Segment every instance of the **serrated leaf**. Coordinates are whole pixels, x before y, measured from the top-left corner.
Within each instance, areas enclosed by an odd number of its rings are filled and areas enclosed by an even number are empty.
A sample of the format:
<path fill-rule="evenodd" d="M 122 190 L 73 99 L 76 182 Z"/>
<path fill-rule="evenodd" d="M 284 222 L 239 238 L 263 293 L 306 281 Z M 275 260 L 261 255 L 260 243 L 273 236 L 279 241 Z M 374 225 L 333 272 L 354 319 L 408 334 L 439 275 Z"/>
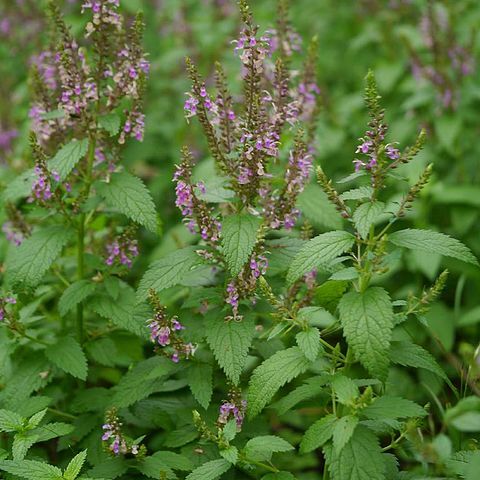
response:
<path fill-rule="evenodd" d="M 305 186 L 304 191 L 298 196 L 297 206 L 304 216 L 315 226 L 327 229 L 337 229 L 342 227 L 342 219 L 335 207 L 329 200 L 327 196 L 324 192 L 321 187 L 315 184 L 310 184 Z"/>
<path fill-rule="evenodd" d="M 78 304 L 82 302 L 96 290 L 97 286 L 96 284 L 88 280 L 80 280 L 73 283 L 65 290 L 60 298 L 58 306 L 60 314 L 64 316 L 71 310 L 75 308 Z"/>
<path fill-rule="evenodd" d="M 229 446 L 228 448 L 224 449 L 219 452 L 222 457 L 223 458 L 229 462 L 234 465 L 237 463 L 239 454 L 238 449 L 234 446 Z"/>
<path fill-rule="evenodd" d="M 269 435 L 252 438 L 245 444 L 245 454 L 248 459 L 255 461 L 270 461 L 273 453 L 280 452 L 285 452 L 294 450 L 294 447 L 284 439 L 277 436 Z"/>
<path fill-rule="evenodd" d="M 262 222 L 261 218 L 245 214 L 231 215 L 223 219 L 222 228 L 222 248 L 223 254 L 227 262 L 228 267 L 232 276 L 237 276 L 251 256 L 257 240 L 257 232 Z"/>
<path fill-rule="evenodd" d="M 390 343 L 394 317 L 392 304 L 388 293 L 380 287 L 370 287 L 364 292 L 351 292 L 346 294 L 339 303 L 340 319 L 342 324 L 344 335 L 357 358 L 371 374 L 382 380 L 386 378 L 388 372 Z"/>
<path fill-rule="evenodd" d="M 2 196 L 3 202 L 9 202 L 14 203 L 18 200 L 22 198 L 27 197 L 31 194 L 32 190 L 32 185 L 36 175 L 33 168 L 22 173 L 16 177 L 11 181 L 9 183 L 4 190 Z"/>
<path fill-rule="evenodd" d="M 224 459 L 219 459 L 217 460 L 213 460 L 205 463 L 196 469 L 186 477 L 186 480 L 215 480 L 219 478 L 222 474 L 228 471 L 232 467 L 231 463 Z"/>
<path fill-rule="evenodd" d="M 361 411 L 362 415 L 370 419 L 376 420 L 387 419 L 399 419 L 413 417 L 422 417 L 428 414 L 421 406 L 409 400 L 398 397 L 383 396 L 375 399 L 372 404 L 371 404 Z"/>
<path fill-rule="evenodd" d="M 46 348 L 45 353 L 46 357 L 54 364 L 64 371 L 82 380 L 85 380 L 87 376 L 87 361 L 84 353 L 78 342 L 73 337 L 63 337 L 55 344 Z"/>
<path fill-rule="evenodd" d="M 62 471 L 58 468 L 41 462 L 29 460 L 21 460 L 17 461 L 13 460 L 5 460 L 0 462 L 0 469 L 12 474 L 28 480 L 62 480 Z"/>
<path fill-rule="evenodd" d="M 296 336 L 296 340 L 297 344 L 307 358 L 311 361 L 315 361 L 321 349 L 320 338 L 320 332 L 316 327 L 311 327 L 306 330 L 299 332 Z"/>
<path fill-rule="evenodd" d="M 149 289 L 153 289 L 158 292 L 170 287 L 179 283 L 191 272 L 193 268 L 202 264 L 203 260 L 196 252 L 196 247 L 187 247 L 176 251 L 161 259 L 154 262 L 149 268 L 143 277 L 140 283 L 137 294 L 137 300 L 144 300 L 147 296 Z"/>
<path fill-rule="evenodd" d="M 342 231 L 333 231 L 319 235 L 308 242 L 299 252 L 295 257 L 291 265 L 287 275 L 287 281 L 290 285 L 301 276 L 310 271 L 322 265 L 324 265 L 346 251 L 350 249 L 354 242 L 354 238 L 350 233 Z"/>
<path fill-rule="evenodd" d="M 428 230 L 406 229 L 392 233 L 388 238 L 390 242 L 397 246 L 431 253 L 435 253 L 446 256 L 455 258 L 462 261 L 476 265 L 478 265 L 478 261 L 469 248 L 464 245 L 460 241 L 445 234 Z"/>
<path fill-rule="evenodd" d="M 143 226 L 152 232 L 156 234 L 158 225 L 155 205 L 149 191 L 141 179 L 127 172 L 113 173 L 109 182 L 100 183 L 97 187 L 101 196 L 105 199 L 106 203 L 112 208 L 117 210 L 135 222 Z"/>
<path fill-rule="evenodd" d="M 62 147 L 50 161 L 48 161 L 47 166 L 50 172 L 55 172 L 59 174 L 61 181 L 64 181 L 68 176 L 80 159 L 86 155 L 89 142 L 87 138 L 82 140 L 73 140 Z"/>
<path fill-rule="evenodd" d="M 47 408 L 44 409 L 34 414 L 28 421 L 28 427 L 31 428 L 37 427 L 41 421 L 42 421 L 48 410 Z"/>
<path fill-rule="evenodd" d="M 17 433 L 14 437 L 12 448 L 12 452 L 13 460 L 17 461 L 19 460 L 23 460 L 27 453 L 29 449 L 33 444 L 37 442 L 37 436 L 33 434 L 27 433 Z"/>
<path fill-rule="evenodd" d="M 358 417 L 351 415 L 347 415 L 337 420 L 333 426 L 333 431 L 332 435 L 333 441 L 333 446 L 337 455 L 343 449 L 346 444 L 351 438 L 359 422 Z"/>
<path fill-rule="evenodd" d="M 384 472 L 385 466 L 383 456 L 377 439 L 373 433 L 365 427 L 359 425 L 355 430 L 350 440 L 339 453 L 336 453 L 334 448 L 329 445 L 324 446 L 324 452 L 327 464 L 333 480 L 385 480 Z"/>
<path fill-rule="evenodd" d="M 292 347 L 285 350 L 279 351 L 266 360 L 256 368 L 251 377 L 249 385 L 248 400 L 248 416 L 251 418 L 255 417 L 267 404 L 281 387 L 302 373 L 306 371 L 310 364 L 309 361 L 298 347 Z"/>
<path fill-rule="evenodd" d="M 340 198 L 345 201 L 346 200 L 359 200 L 366 199 L 371 197 L 374 189 L 370 186 L 361 186 L 361 187 L 348 190 L 340 195 Z"/>
<path fill-rule="evenodd" d="M 331 386 L 336 398 L 338 402 L 344 405 L 348 405 L 352 403 L 359 395 L 359 391 L 358 387 L 352 379 L 343 375 L 338 374 L 333 378 Z"/>
<path fill-rule="evenodd" d="M 168 451 L 156 451 L 151 457 L 159 458 L 162 462 L 173 470 L 190 471 L 194 468 L 191 460 L 187 457 L 183 455 L 174 452 Z"/>
<path fill-rule="evenodd" d="M 116 114 L 113 113 L 109 114 L 103 115 L 98 118 L 98 122 L 101 127 L 105 130 L 112 136 L 118 134 L 120 127 L 121 122 L 120 117 Z"/>
<path fill-rule="evenodd" d="M 48 423 L 44 425 L 38 427 L 31 431 L 30 433 L 34 434 L 37 438 L 36 442 L 43 442 L 61 436 L 67 435 L 73 431 L 74 427 L 73 425 L 61 422 L 56 422 L 52 423 Z"/>
<path fill-rule="evenodd" d="M 237 386 L 247 358 L 248 351 L 251 345 L 255 332 L 254 324 L 251 318 L 246 317 L 241 321 L 226 321 L 222 318 L 214 315 L 206 320 L 206 338 L 209 345 L 212 350 L 217 361 L 229 379 Z"/>
<path fill-rule="evenodd" d="M 7 259 L 7 268 L 14 283 L 22 282 L 29 286 L 35 286 L 42 280 L 44 275 L 59 255 L 69 240 L 71 234 L 70 230 L 62 226 L 53 226 L 38 230 L 30 237 L 25 240 L 20 246 L 13 249 L 11 256 Z"/>
<path fill-rule="evenodd" d="M 18 414 L 12 411 L 4 409 L 0 409 L 0 432 L 14 432 L 22 429 L 23 425 L 25 419 Z"/>
<path fill-rule="evenodd" d="M 210 403 L 213 391 L 213 369 L 210 365 L 203 363 L 192 363 L 189 368 L 187 373 L 188 383 L 191 391 L 193 395 L 203 408 L 207 409 Z"/>
<path fill-rule="evenodd" d="M 157 456 L 146 456 L 137 467 L 139 471 L 149 478 L 155 479 L 156 480 L 161 478 L 170 479 L 176 479 L 176 476 L 170 467 Z"/>
<path fill-rule="evenodd" d="M 333 434 L 333 427 L 337 419 L 335 415 L 329 414 L 316 422 L 308 428 L 303 437 L 300 446 L 300 453 L 304 454 L 310 452 L 319 448 L 329 441 Z"/>
<path fill-rule="evenodd" d="M 73 480 L 79 475 L 83 465 L 86 459 L 87 450 L 83 450 L 83 451 L 76 455 L 69 463 L 64 473 L 65 480 Z"/>
<path fill-rule="evenodd" d="M 363 239 L 367 238 L 371 227 L 382 214 L 385 208 L 385 204 L 383 202 L 375 201 L 373 202 L 367 202 L 362 204 L 356 208 L 353 214 L 353 220 L 356 228 L 358 232 Z"/>
<path fill-rule="evenodd" d="M 223 438 L 229 442 L 233 440 L 236 436 L 237 432 L 237 423 L 235 419 L 233 418 L 228 421 L 223 428 L 222 432 Z"/>

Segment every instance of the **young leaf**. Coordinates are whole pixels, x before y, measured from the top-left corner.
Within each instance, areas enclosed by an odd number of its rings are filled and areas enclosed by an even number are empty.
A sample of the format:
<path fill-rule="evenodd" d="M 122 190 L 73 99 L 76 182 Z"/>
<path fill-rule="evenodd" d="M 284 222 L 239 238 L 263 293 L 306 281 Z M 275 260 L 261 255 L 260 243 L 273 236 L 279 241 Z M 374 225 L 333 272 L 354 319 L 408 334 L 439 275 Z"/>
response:
<path fill-rule="evenodd" d="M 213 370 L 211 365 L 197 362 L 190 365 L 190 366 L 187 372 L 188 384 L 193 395 L 203 408 L 207 409 L 211 400 L 213 389 Z"/>
<path fill-rule="evenodd" d="M 441 255 L 452 257 L 471 264 L 478 265 L 478 261 L 469 248 L 456 239 L 442 233 L 426 230 L 410 229 L 406 229 L 392 233 L 388 238 L 390 242 L 397 246 L 432 253 L 437 253 Z"/>
<path fill-rule="evenodd" d="M 96 290 L 97 286 L 92 282 L 88 280 L 80 280 L 73 283 L 65 290 L 60 298 L 58 305 L 59 311 L 62 317 L 66 315 L 66 314 L 89 296 Z"/>
<path fill-rule="evenodd" d="M 105 200 L 110 207 L 116 209 L 135 222 L 143 226 L 155 234 L 157 230 L 157 215 L 154 203 L 149 191 L 141 179 L 125 171 L 118 173 L 114 173 L 108 183 L 98 183 L 98 189 L 100 194 Z"/>
<path fill-rule="evenodd" d="M 0 469 L 12 474 L 28 480 L 62 480 L 62 471 L 58 468 L 38 461 L 26 460 L 4 460 L 0 462 Z"/>
<path fill-rule="evenodd" d="M 71 231 L 63 226 L 52 226 L 43 229 L 37 230 L 32 236 L 28 238 L 18 247 L 13 250 L 11 255 L 7 261 L 7 268 L 14 283 L 22 282 L 29 286 L 36 286 L 42 279 L 46 272 L 60 254 L 63 248 L 69 240 L 71 235 Z"/>
<path fill-rule="evenodd" d="M 329 445 L 324 446 L 324 452 L 327 464 L 333 480 L 385 480 L 384 469 L 385 471 L 385 465 L 382 453 L 377 439 L 373 433 L 364 426 L 358 425 L 349 441 L 339 453 Z"/>
<path fill-rule="evenodd" d="M 21 430 L 25 419 L 18 414 L 10 410 L 0 409 L 0 432 L 13 432 Z"/>
<path fill-rule="evenodd" d="M 371 404 L 362 410 L 361 414 L 366 417 L 373 420 L 390 419 L 399 419 L 413 417 L 422 417 L 428 414 L 421 406 L 409 400 L 398 397 L 383 396 L 375 399 L 372 404 Z"/>
<path fill-rule="evenodd" d="M 262 462 L 264 461 L 269 462 L 273 453 L 280 452 L 285 452 L 294 450 L 293 446 L 285 440 L 277 436 L 268 435 L 266 436 L 261 436 L 250 439 L 245 446 L 245 454 L 248 459 Z"/>
<path fill-rule="evenodd" d="M 348 405 L 352 403 L 359 395 L 359 391 L 358 387 L 352 379 L 343 375 L 337 374 L 332 381 L 332 389 L 339 403 L 344 405 Z"/>
<path fill-rule="evenodd" d="M 107 114 L 99 117 L 98 121 L 100 126 L 105 130 L 112 136 L 116 135 L 119 131 L 121 122 L 120 117 L 116 114 Z"/>
<path fill-rule="evenodd" d="M 321 349 L 320 338 L 320 331 L 316 328 L 310 326 L 307 330 L 299 332 L 296 336 L 297 344 L 307 358 L 311 361 L 315 361 Z"/>
<path fill-rule="evenodd" d="M 324 445 L 333 435 L 333 427 L 337 419 L 335 415 L 329 414 L 316 422 L 308 428 L 303 437 L 300 446 L 300 454 L 308 453 Z"/>
<path fill-rule="evenodd" d="M 12 452 L 13 460 L 23 460 L 27 453 L 29 449 L 33 444 L 37 442 L 37 436 L 29 433 L 17 433 L 14 438 L 12 446 Z"/>
<path fill-rule="evenodd" d="M 65 337 L 59 339 L 57 343 L 48 347 L 45 351 L 46 357 L 54 364 L 66 372 L 82 380 L 85 380 L 87 376 L 87 361 L 84 353 L 78 342 L 72 337 Z"/>
<path fill-rule="evenodd" d="M 350 233 L 343 231 L 331 231 L 317 236 L 308 242 L 295 257 L 291 265 L 287 275 L 287 282 L 291 284 L 300 277 L 306 273 L 320 266 L 328 263 L 342 253 L 350 249 L 354 242 L 354 238 Z"/>
<path fill-rule="evenodd" d="M 222 474 L 226 472 L 231 468 L 232 464 L 228 461 L 224 459 L 218 459 L 209 461 L 198 467 L 191 473 L 186 477 L 186 480 L 215 480 L 219 478 Z"/>
<path fill-rule="evenodd" d="M 211 315 L 209 319 L 206 319 L 206 338 L 209 345 L 212 350 L 217 361 L 227 376 L 234 384 L 238 384 L 240 376 L 246 361 L 247 355 L 253 339 L 255 332 L 253 321 L 249 317 L 245 317 L 242 321 L 227 321 L 215 315 Z"/>
<path fill-rule="evenodd" d="M 333 446 L 336 454 L 340 453 L 340 452 L 353 435 L 356 428 L 359 422 L 358 417 L 352 415 L 348 415 L 343 417 L 336 421 L 333 427 Z"/>
<path fill-rule="evenodd" d="M 196 252 L 196 247 L 187 247 L 176 251 L 159 260 L 155 261 L 149 268 L 141 280 L 137 294 L 137 300 L 140 301 L 146 299 L 149 289 L 153 289 L 158 292 L 177 284 L 181 282 L 189 273 L 193 268 L 203 263 L 202 259 Z"/>
<path fill-rule="evenodd" d="M 60 177 L 60 181 L 64 181 L 68 176 L 80 159 L 86 155 L 88 147 L 88 139 L 78 140 L 74 139 L 60 149 L 53 158 L 47 164 L 49 171 L 58 173 Z"/>
<path fill-rule="evenodd" d="M 309 361 L 298 347 L 292 347 L 285 350 L 279 351 L 269 358 L 256 368 L 251 377 L 249 385 L 248 400 L 248 415 L 251 419 L 258 414 L 272 398 L 278 389 L 302 373 L 306 371 L 310 364 Z"/>
<path fill-rule="evenodd" d="M 223 458 L 229 462 L 234 465 L 237 463 L 239 454 L 238 449 L 234 446 L 232 445 L 227 448 L 222 450 L 219 452 L 222 457 Z"/>
<path fill-rule="evenodd" d="M 245 214 L 232 215 L 225 218 L 222 224 L 222 243 L 223 253 L 227 261 L 230 272 L 232 276 L 237 276 L 251 255 L 256 243 L 257 237 L 257 233 L 262 221 L 260 218 Z"/>
<path fill-rule="evenodd" d="M 386 378 L 388 372 L 390 343 L 393 326 L 393 308 L 388 293 L 380 287 L 370 287 L 364 292 L 351 292 L 346 294 L 339 303 L 340 319 L 342 324 L 345 338 L 359 360 L 371 374 L 382 380 Z"/>
<path fill-rule="evenodd" d="M 83 451 L 76 455 L 70 462 L 65 470 L 64 475 L 65 480 L 74 480 L 79 474 L 86 459 L 87 450 L 83 450 Z"/>
<path fill-rule="evenodd" d="M 383 202 L 375 201 L 373 202 L 368 202 L 364 203 L 357 207 L 353 214 L 353 220 L 356 228 L 358 232 L 363 239 L 367 238 L 371 227 L 375 222 L 382 214 L 386 205 Z"/>

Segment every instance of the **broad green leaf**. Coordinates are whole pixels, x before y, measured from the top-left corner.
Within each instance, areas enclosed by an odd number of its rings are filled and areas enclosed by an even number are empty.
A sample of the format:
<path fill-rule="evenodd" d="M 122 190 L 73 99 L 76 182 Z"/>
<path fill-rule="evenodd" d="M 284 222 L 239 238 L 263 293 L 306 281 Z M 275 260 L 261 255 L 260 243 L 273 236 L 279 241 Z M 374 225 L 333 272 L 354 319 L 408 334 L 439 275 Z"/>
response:
<path fill-rule="evenodd" d="M 309 327 L 308 329 L 300 332 L 296 335 L 297 344 L 307 358 L 311 361 L 315 361 L 321 349 L 320 338 L 320 332 L 317 328 L 313 327 Z"/>
<path fill-rule="evenodd" d="M 225 425 L 223 428 L 222 432 L 223 438 L 229 442 L 233 440 L 236 436 L 237 432 L 237 424 L 235 419 L 230 419 Z"/>
<path fill-rule="evenodd" d="M 333 231 L 319 235 L 308 242 L 299 252 L 295 257 L 291 265 L 287 275 L 287 282 L 291 284 L 300 277 L 310 271 L 322 265 L 324 265 L 349 249 L 353 244 L 355 239 L 350 233 L 342 231 Z"/>
<path fill-rule="evenodd" d="M 23 426 L 24 418 L 18 414 L 12 411 L 4 409 L 0 409 L 0 432 L 14 432 L 20 430 Z"/>
<path fill-rule="evenodd" d="M 86 459 L 87 451 L 88 450 L 84 450 L 77 454 L 69 463 L 64 473 L 65 480 L 73 480 L 79 475 L 83 465 Z"/>
<path fill-rule="evenodd" d="M 471 458 L 466 469 L 466 471 L 465 480 L 478 480 L 478 476 L 480 471 L 480 451 L 477 451 L 473 453 Z"/>
<path fill-rule="evenodd" d="M 359 391 L 358 387 L 352 379 L 343 375 L 338 374 L 333 378 L 331 386 L 334 393 L 339 403 L 346 405 L 351 404 L 359 395 Z"/>
<path fill-rule="evenodd" d="M 279 351 L 267 359 L 259 366 L 255 370 L 252 375 L 249 383 L 248 400 L 248 416 L 251 418 L 255 417 L 268 403 L 279 389 L 284 385 L 302 373 L 306 371 L 310 364 L 309 361 L 298 347 L 292 347 L 285 350 Z"/>
<path fill-rule="evenodd" d="M 344 335 L 357 358 L 371 374 L 382 380 L 386 378 L 388 372 L 390 343 L 393 326 L 393 309 L 389 295 L 385 290 L 379 287 L 370 287 L 364 292 L 351 292 L 346 294 L 339 303 L 340 319 L 343 327 Z"/>
<path fill-rule="evenodd" d="M 385 480 L 384 472 L 385 468 L 384 458 L 377 439 L 373 433 L 365 427 L 358 425 L 349 441 L 339 453 L 329 445 L 324 446 L 324 452 L 328 468 L 331 474 L 332 480 Z"/>
<path fill-rule="evenodd" d="M 87 376 L 87 361 L 84 353 L 78 342 L 72 337 L 65 337 L 59 339 L 57 343 L 46 348 L 45 353 L 46 357 L 54 364 L 64 371 L 80 379 L 85 380 Z"/>
<path fill-rule="evenodd" d="M 329 414 L 316 422 L 308 428 L 303 437 L 300 446 L 300 453 L 304 454 L 312 451 L 324 445 L 328 441 L 329 441 L 333 434 L 333 426 L 337 420 L 336 416 Z"/>
<path fill-rule="evenodd" d="M 0 462 L 0 469 L 12 474 L 28 480 L 62 480 L 62 471 L 58 468 L 38 461 L 26 460 L 21 460 L 17 461 L 13 460 L 4 460 Z"/>
<path fill-rule="evenodd" d="M 13 460 L 17 461 L 19 460 L 23 460 L 27 453 L 29 449 L 33 444 L 37 442 L 37 436 L 29 433 L 17 433 L 14 437 L 12 448 L 12 452 Z"/>
<path fill-rule="evenodd" d="M 98 120 L 99 125 L 111 135 L 109 136 L 115 136 L 119 131 L 121 122 L 120 117 L 116 114 L 113 113 L 100 116 Z"/>
<path fill-rule="evenodd" d="M 368 202 L 364 203 L 357 207 L 353 214 L 353 220 L 356 228 L 358 232 L 363 239 L 367 238 L 369 234 L 370 228 L 384 212 L 385 206 L 384 202 L 375 201 L 373 202 Z"/>
<path fill-rule="evenodd" d="M 222 250 L 227 262 L 228 267 L 232 276 L 237 276 L 251 256 L 257 240 L 257 233 L 262 221 L 260 218 L 245 214 L 231 215 L 223 219 L 222 228 Z"/>
<path fill-rule="evenodd" d="M 333 426 L 333 431 L 332 435 L 333 441 L 333 445 L 336 454 L 340 453 L 340 452 L 351 438 L 359 422 L 358 417 L 351 415 L 347 415 L 337 420 Z"/>
<path fill-rule="evenodd" d="M 210 403 L 213 391 L 213 371 L 212 366 L 204 363 L 195 362 L 191 364 L 187 372 L 188 384 L 193 395 L 203 408 L 207 409 Z"/>
<path fill-rule="evenodd" d="M 239 455 L 238 449 L 234 446 L 232 445 L 224 449 L 219 451 L 219 452 L 222 457 L 223 458 L 229 462 L 234 465 L 237 463 Z"/>
<path fill-rule="evenodd" d="M 366 199 L 371 197 L 374 189 L 370 186 L 362 186 L 358 188 L 351 189 L 341 194 L 340 197 L 343 200 L 361 200 Z"/>
<path fill-rule="evenodd" d="M 112 174 L 110 181 L 97 184 L 100 195 L 104 198 L 108 206 L 119 211 L 135 222 L 143 226 L 152 232 L 156 234 L 158 225 L 155 205 L 149 191 L 141 179 L 127 172 L 121 172 Z"/>
<path fill-rule="evenodd" d="M 27 197 L 31 194 L 32 190 L 32 185 L 36 175 L 33 168 L 22 173 L 12 180 L 6 187 L 3 192 L 2 196 L 3 202 L 9 202 L 13 203 L 17 202 L 21 198 Z"/>
<path fill-rule="evenodd" d="M 166 465 L 173 470 L 187 471 L 191 471 L 193 468 L 193 464 L 191 460 L 187 457 L 174 452 L 168 451 L 157 451 L 151 456 L 159 459 Z"/>
<path fill-rule="evenodd" d="M 307 242 L 303 239 L 292 237 L 282 237 L 284 238 L 270 240 L 266 241 L 266 248 L 269 253 L 268 258 L 268 268 L 266 276 L 270 277 L 281 274 L 287 271 L 293 259 L 301 249 Z"/>
<path fill-rule="evenodd" d="M 89 142 L 87 138 L 82 140 L 71 140 L 68 144 L 64 145 L 48 163 L 47 165 L 50 172 L 55 172 L 59 174 L 61 181 L 65 180 L 73 169 L 80 159 L 86 155 Z"/>
<path fill-rule="evenodd" d="M 34 434 L 37 438 L 36 442 L 42 442 L 47 441 L 54 438 L 62 436 L 67 435 L 73 431 L 74 427 L 73 425 L 61 422 L 56 422 L 52 423 L 48 423 L 44 425 L 38 427 L 31 431 L 30 433 Z"/>
<path fill-rule="evenodd" d="M 41 421 L 42 421 L 48 410 L 47 408 L 46 408 L 42 410 L 33 415 L 28 421 L 28 427 L 31 428 L 37 427 Z"/>
<path fill-rule="evenodd" d="M 97 286 L 96 284 L 88 280 L 80 280 L 73 283 L 65 290 L 60 298 L 58 305 L 59 311 L 62 316 L 64 316 L 71 310 L 75 308 L 78 304 L 82 302 L 96 290 Z"/>
<path fill-rule="evenodd" d="M 431 252 L 446 256 L 455 258 L 462 261 L 476 265 L 478 265 L 478 261 L 469 248 L 456 239 L 444 234 L 438 232 L 426 230 L 410 229 L 406 229 L 392 233 L 388 238 L 390 242 L 397 246 L 431 253 Z"/>
<path fill-rule="evenodd" d="M 467 472 L 468 466 L 476 452 L 475 450 L 460 450 L 462 451 L 455 452 L 445 463 L 449 471 L 463 478 L 465 477 Z"/>
<path fill-rule="evenodd" d="M 198 467 L 191 473 L 186 477 L 186 480 L 215 480 L 219 478 L 222 474 L 226 472 L 231 468 L 232 464 L 228 461 L 224 459 L 218 459 L 209 461 Z"/>
<path fill-rule="evenodd" d="M 176 479 L 177 477 L 169 466 L 160 458 L 156 456 L 146 456 L 137 467 L 139 471 L 149 478 L 156 479 Z"/>
<path fill-rule="evenodd" d="M 255 332 L 254 324 L 251 318 L 246 317 L 241 321 L 226 321 L 222 318 L 216 315 L 212 315 L 205 321 L 206 329 L 206 338 L 209 345 L 212 350 L 217 361 L 227 376 L 234 384 L 238 384 L 242 370 L 244 368 L 248 352 L 252 342 Z"/>
<path fill-rule="evenodd" d="M 269 462 L 273 453 L 280 452 L 285 452 L 294 450 L 294 447 L 284 439 L 277 436 L 269 435 L 252 438 L 245 444 L 245 454 L 249 460 L 264 462 L 263 461 Z"/>
<path fill-rule="evenodd" d="M 137 294 L 137 300 L 146 300 L 149 289 L 153 289 L 158 292 L 170 287 L 179 283 L 191 272 L 193 268 L 202 264 L 203 260 L 196 252 L 196 247 L 187 247 L 176 251 L 161 259 L 154 262 L 141 279 Z"/>
<path fill-rule="evenodd" d="M 376 420 L 387 419 L 397 419 L 413 417 L 423 417 L 428 413 L 419 405 L 409 400 L 398 397 L 383 396 L 375 399 L 372 404 L 371 404 L 361 411 L 362 415 L 370 419 Z"/>
<path fill-rule="evenodd" d="M 59 255 L 64 247 L 70 239 L 71 233 L 69 229 L 63 226 L 50 226 L 36 231 L 32 236 L 28 238 L 18 247 L 14 248 L 7 261 L 7 269 L 14 283 L 22 282 L 29 286 L 35 286 L 42 280 L 44 275 Z"/>

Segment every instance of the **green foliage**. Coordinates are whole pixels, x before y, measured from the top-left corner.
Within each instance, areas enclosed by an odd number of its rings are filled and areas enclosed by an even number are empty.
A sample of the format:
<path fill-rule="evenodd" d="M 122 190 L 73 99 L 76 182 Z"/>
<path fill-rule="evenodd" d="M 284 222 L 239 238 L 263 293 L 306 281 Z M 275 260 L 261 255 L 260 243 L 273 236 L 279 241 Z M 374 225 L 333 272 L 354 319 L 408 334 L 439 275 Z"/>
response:
<path fill-rule="evenodd" d="M 224 473 L 230 469 L 231 463 L 226 460 L 222 459 L 214 460 L 205 463 L 196 469 L 186 477 L 186 480 L 215 480 L 221 476 Z"/>
<path fill-rule="evenodd" d="M 245 446 L 245 454 L 247 458 L 256 461 L 270 461 L 273 453 L 290 451 L 295 448 L 285 440 L 277 436 L 267 435 L 269 436 L 260 436 L 249 440 Z"/>
<path fill-rule="evenodd" d="M 60 177 L 60 180 L 65 180 L 82 157 L 86 155 L 89 143 L 88 139 L 84 139 L 80 140 L 73 140 L 62 147 L 48 163 L 48 167 L 51 172 L 57 172 Z"/>
<path fill-rule="evenodd" d="M 84 353 L 81 347 L 75 339 L 71 337 L 64 337 L 58 339 L 57 343 L 46 348 L 45 353 L 46 357 L 54 364 L 66 372 L 80 379 L 85 380 L 87 376 L 87 361 Z"/>

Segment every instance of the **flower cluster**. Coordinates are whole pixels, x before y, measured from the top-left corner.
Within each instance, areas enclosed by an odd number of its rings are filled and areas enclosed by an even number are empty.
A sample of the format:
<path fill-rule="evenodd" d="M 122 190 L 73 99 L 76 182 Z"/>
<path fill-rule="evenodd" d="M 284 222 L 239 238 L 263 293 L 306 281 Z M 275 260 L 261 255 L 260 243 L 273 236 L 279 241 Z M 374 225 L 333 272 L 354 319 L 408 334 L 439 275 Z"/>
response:
<path fill-rule="evenodd" d="M 116 409 L 110 409 L 106 415 L 106 422 L 102 427 L 103 433 L 101 439 L 107 446 L 108 451 L 114 455 L 114 456 L 130 454 L 136 457 L 143 455 L 147 452 L 145 446 L 139 444 L 131 441 L 122 434 L 122 424 L 119 420 Z"/>
<path fill-rule="evenodd" d="M 133 259 L 138 256 L 138 245 L 137 241 L 133 236 L 132 230 L 127 230 L 125 233 L 117 237 L 107 244 L 106 248 L 108 256 L 105 260 L 105 265 L 111 266 L 115 264 L 119 264 L 131 268 Z"/>
<path fill-rule="evenodd" d="M 178 333 L 186 328 L 179 322 L 178 317 L 169 317 L 164 306 L 160 302 L 157 295 L 154 291 L 150 291 L 149 296 L 149 300 L 154 310 L 153 318 L 148 320 L 147 324 L 150 331 L 150 338 L 153 343 L 161 348 L 156 347 L 156 351 L 160 351 L 164 355 L 168 356 L 174 363 L 178 363 L 181 358 L 189 359 L 195 354 L 196 346 L 189 342 L 187 344 Z"/>
<path fill-rule="evenodd" d="M 225 425 L 230 419 L 234 419 L 236 423 L 238 431 L 242 426 L 245 416 L 247 405 L 247 401 L 241 398 L 241 392 L 236 389 L 232 389 L 230 392 L 228 401 L 223 401 L 219 409 L 219 415 L 217 420 L 217 424 L 221 426 Z"/>
<path fill-rule="evenodd" d="M 19 246 L 27 236 L 29 236 L 31 232 L 31 228 L 26 221 L 20 210 L 12 204 L 6 204 L 6 210 L 8 219 L 2 226 L 2 231 L 5 235 L 7 240 L 17 246 Z"/>
<path fill-rule="evenodd" d="M 8 314 L 7 310 L 6 309 L 6 305 L 11 305 L 16 304 L 16 300 L 13 296 L 9 296 L 7 297 L 1 297 L 0 300 L 0 321 L 4 320 Z"/>

